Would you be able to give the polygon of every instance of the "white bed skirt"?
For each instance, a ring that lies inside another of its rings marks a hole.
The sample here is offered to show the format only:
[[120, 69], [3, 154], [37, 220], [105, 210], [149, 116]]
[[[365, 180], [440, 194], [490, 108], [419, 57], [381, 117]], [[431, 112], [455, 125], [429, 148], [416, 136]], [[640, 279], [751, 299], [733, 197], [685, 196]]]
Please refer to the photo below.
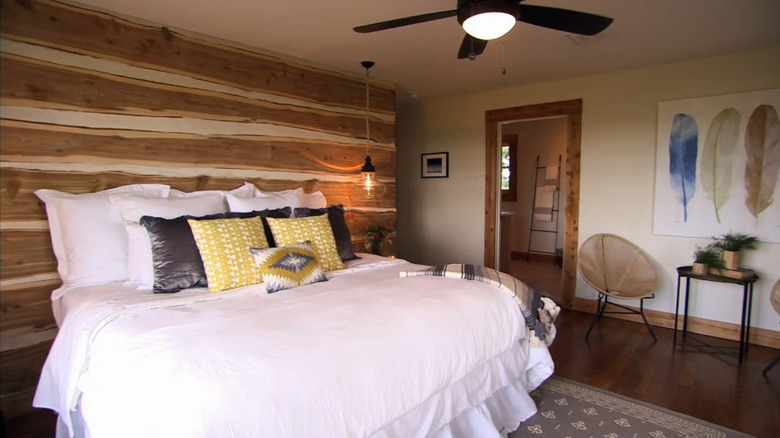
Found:
[[[428, 438], [505, 438], [507, 434], [517, 429], [522, 422], [529, 418], [537, 412], [537, 408], [534, 402], [526, 392], [519, 380], [516, 384], [506, 386], [495, 393], [483, 403], [465, 410], [450, 422]], [[73, 422], [77, 437], [90, 438], [89, 434], [85, 429], [79, 416], [74, 414]], [[63, 422], [58, 420], [56, 438], [68, 438], [68, 431]]]
[[[530, 349], [529, 367], [525, 374], [514, 380], [509, 384], [500, 388], [484, 401], [464, 409], [450, 421], [433, 433], [419, 438], [504, 438], [537, 412], [537, 406], [528, 393], [539, 386], [553, 373], [554, 366], [547, 348]], [[413, 438], [409, 434], [409, 430], [426, 430], [426, 427], [420, 427], [419, 421], [435, 421], [436, 417], [442, 415], [441, 409], [447, 409], [440, 404], [436, 409], [440, 412], [427, 412], [434, 403], [427, 403], [374, 434], [371, 438]], [[91, 438], [78, 412], [73, 412], [72, 419], [76, 438]], [[64, 423], [58, 418], [56, 438], [68, 438], [68, 430]], [[468, 391], [467, 385], [455, 385], [455, 392]], [[449, 391], [448, 398], [452, 399], [453, 391]]]

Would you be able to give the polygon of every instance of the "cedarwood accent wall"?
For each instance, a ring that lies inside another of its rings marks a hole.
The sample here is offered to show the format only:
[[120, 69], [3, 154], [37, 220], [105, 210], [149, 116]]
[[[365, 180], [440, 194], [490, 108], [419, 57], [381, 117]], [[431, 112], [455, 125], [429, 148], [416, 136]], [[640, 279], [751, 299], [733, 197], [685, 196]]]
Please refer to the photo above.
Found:
[[31, 402], [41, 367], [56, 332], [49, 295], [60, 283], [51, 246], [44, 206], [33, 193], [39, 187], [75, 193], [91, 192], [131, 183], [164, 183], [181, 190], [232, 189], [247, 181], [266, 191], [302, 187], [308, 192], [322, 190], [330, 204], [344, 204], [356, 248], [362, 246], [366, 226], [379, 223], [395, 230], [395, 88], [371, 83], [370, 152], [385, 193], [373, 199], [366, 199], [357, 179], [366, 151], [365, 128], [365, 78], [333, 72], [276, 57], [69, 5], [48, 0], [1, 0], [0, 28], [2, 94], [0, 100], [0, 271], [1, 407], [7, 419], [32, 411]]

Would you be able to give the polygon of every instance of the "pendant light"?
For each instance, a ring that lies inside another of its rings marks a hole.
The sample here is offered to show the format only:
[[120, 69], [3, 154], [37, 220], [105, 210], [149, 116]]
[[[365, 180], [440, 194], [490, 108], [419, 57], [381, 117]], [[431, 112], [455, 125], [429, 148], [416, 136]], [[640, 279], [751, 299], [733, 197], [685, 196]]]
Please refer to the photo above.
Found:
[[377, 187], [376, 170], [373, 164], [369, 153], [370, 139], [369, 112], [370, 94], [369, 71], [371, 67], [375, 64], [373, 61], [362, 61], [361, 64], [365, 69], [366, 73], [366, 106], [365, 110], [366, 142], [366, 156], [365, 161], [361, 169], [361, 184], [367, 198], [371, 198], [373, 197]]

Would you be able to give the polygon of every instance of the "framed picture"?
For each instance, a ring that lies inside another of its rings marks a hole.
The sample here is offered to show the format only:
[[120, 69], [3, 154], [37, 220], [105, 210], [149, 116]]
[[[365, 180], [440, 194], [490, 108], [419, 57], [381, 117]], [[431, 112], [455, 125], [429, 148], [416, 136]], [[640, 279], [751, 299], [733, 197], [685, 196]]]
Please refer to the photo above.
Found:
[[421, 154], [422, 160], [421, 164], [422, 174], [422, 178], [448, 178], [448, 152], [441, 152], [437, 153]]
[[[780, 189], [778, 170], [780, 166], [780, 124], [777, 119], [780, 108], [780, 88], [733, 94], [690, 98], [658, 102], [658, 113], [655, 190], [653, 220], [653, 233], [659, 235], [680, 236], [706, 238], [732, 232], [753, 235], [763, 242], [780, 242], [780, 204], [777, 200]], [[769, 163], [775, 163], [771, 173]]]

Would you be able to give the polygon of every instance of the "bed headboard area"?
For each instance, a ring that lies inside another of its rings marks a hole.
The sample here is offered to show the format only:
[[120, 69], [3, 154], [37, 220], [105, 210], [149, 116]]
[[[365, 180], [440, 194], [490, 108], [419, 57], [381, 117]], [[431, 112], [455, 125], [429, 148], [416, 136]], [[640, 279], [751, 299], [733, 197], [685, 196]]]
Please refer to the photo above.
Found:
[[1, 32], [0, 171], [0, 271], [1, 407], [7, 419], [29, 412], [41, 368], [57, 330], [51, 308], [50, 293], [61, 284], [50, 239], [45, 206], [33, 192], [43, 188], [79, 194], [135, 183], [161, 183], [183, 191], [235, 189], [248, 181], [265, 192], [302, 187], [305, 192], [322, 191], [329, 204], [343, 204], [355, 248], [362, 248], [368, 225], [382, 225], [394, 231], [396, 219], [395, 87], [372, 80], [370, 94], [370, 129], [369, 150], [381, 185], [376, 197], [367, 198], [358, 180], [366, 152], [365, 78], [334, 71], [220, 41], [69, 4], [45, 0], [2, 0]]

